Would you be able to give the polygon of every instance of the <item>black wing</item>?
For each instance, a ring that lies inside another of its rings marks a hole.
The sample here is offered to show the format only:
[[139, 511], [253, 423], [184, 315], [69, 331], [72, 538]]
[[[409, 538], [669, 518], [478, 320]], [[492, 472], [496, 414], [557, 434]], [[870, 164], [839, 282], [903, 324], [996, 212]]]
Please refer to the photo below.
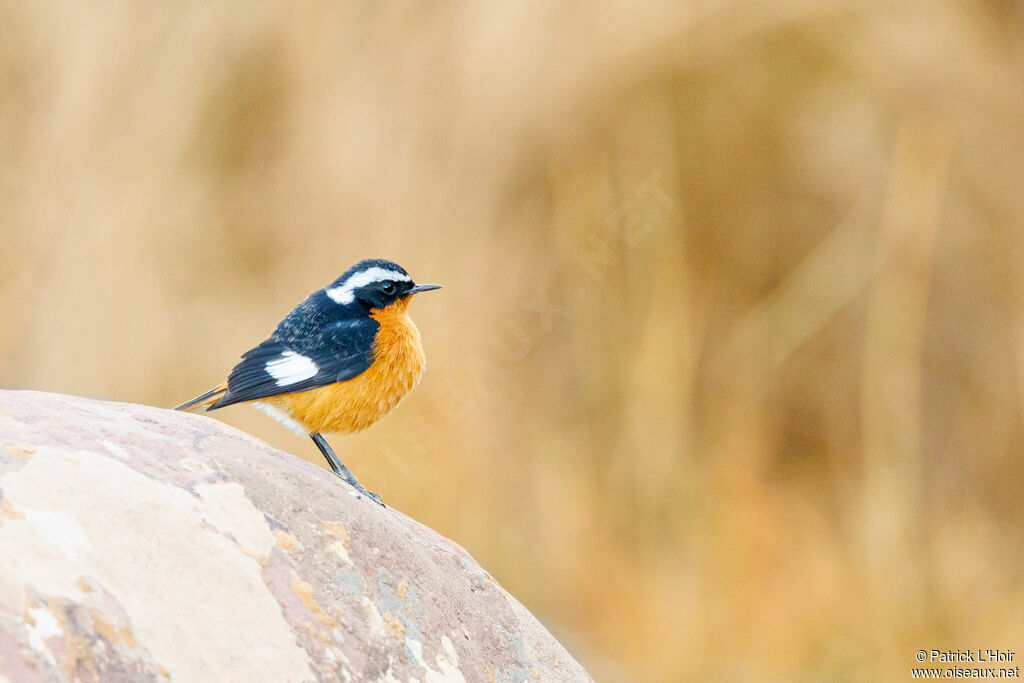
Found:
[[244, 354], [229, 376], [225, 395], [208, 409], [212, 410], [241, 402], [320, 387], [354, 378], [369, 368], [373, 361], [372, 346], [379, 324], [369, 317], [331, 323], [320, 333], [315, 336], [284, 341], [272, 338]]

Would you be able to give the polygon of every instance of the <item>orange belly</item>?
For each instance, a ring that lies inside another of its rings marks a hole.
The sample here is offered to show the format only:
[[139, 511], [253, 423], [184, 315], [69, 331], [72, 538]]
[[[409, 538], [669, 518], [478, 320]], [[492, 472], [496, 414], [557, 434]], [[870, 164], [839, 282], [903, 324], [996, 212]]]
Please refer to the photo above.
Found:
[[372, 309], [371, 314], [380, 325], [374, 343], [374, 363], [364, 373], [350, 380], [306, 391], [280, 395], [262, 400], [290, 416], [308, 431], [346, 433], [353, 433], [368, 427], [392, 410], [417, 385], [425, 366], [425, 358], [418, 330], [407, 314], [408, 303], [407, 299], [395, 303], [385, 309]]

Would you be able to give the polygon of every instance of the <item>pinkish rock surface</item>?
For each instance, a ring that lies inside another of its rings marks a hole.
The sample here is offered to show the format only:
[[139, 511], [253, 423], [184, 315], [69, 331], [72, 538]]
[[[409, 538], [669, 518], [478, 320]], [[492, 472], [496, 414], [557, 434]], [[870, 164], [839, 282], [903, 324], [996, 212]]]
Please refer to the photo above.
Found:
[[501, 588], [462, 548], [398, 512], [353, 497], [350, 488], [328, 472], [208, 418], [137, 405], [112, 403], [36, 392], [0, 391], [0, 681], [330, 681], [341, 680], [458, 681], [591, 680], [584, 670], [526, 609]]

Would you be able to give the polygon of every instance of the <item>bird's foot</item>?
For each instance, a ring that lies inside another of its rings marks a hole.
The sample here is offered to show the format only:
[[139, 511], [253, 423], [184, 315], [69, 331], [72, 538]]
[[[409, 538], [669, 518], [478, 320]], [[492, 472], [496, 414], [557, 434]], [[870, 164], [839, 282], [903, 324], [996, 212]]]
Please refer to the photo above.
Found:
[[354, 491], [353, 495], [358, 498], [365, 497], [382, 506], [382, 507], [386, 507], [378, 493], [367, 490], [353, 477], [350, 479], [341, 474], [337, 474], [337, 476], [345, 481], [353, 487]]
[[357, 498], [364, 496], [375, 502], [383, 507], [385, 507], [379, 494], [367, 490], [360, 484], [355, 476], [341, 461], [334, 452], [320, 433], [311, 431], [310, 436], [327, 460], [334, 473], [353, 487]]

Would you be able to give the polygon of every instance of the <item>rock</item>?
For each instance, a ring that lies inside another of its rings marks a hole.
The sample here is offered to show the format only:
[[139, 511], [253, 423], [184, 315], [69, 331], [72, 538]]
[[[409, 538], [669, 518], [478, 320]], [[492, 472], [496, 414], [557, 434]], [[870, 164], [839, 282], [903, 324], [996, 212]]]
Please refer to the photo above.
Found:
[[371, 680], [470, 681], [591, 680], [584, 670], [523, 606], [505, 591], [462, 548], [393, 509], [352, 497], [350, 488], [324, 469], [272, 448], [213, 419], [161, 409], [34, 392], [0, 391], [0, 681], [103, 680], [248, 681]]

